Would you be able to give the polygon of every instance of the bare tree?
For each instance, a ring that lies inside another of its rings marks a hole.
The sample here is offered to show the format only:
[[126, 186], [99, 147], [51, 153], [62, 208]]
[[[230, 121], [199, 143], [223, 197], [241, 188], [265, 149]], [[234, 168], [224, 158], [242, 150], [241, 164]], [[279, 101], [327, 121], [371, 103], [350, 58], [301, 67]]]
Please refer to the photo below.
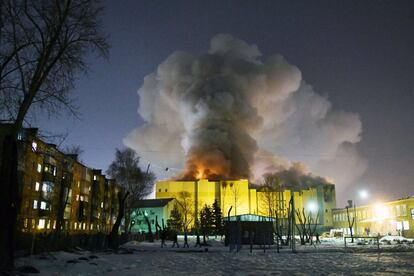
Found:
[[236, 217], [237, 215], [237, 208], [240, 204], [240, 197], [241, 195], [239, 190], [239, 186], [234, 184], [232, 181], [229, 186], [230, 186], [232, 194], [232, 203], [234, 207], [234, 211]]
[[186, 191], [182, 191], [178, 193], [178, 197], [176, 198], [176, 202], [179, 207], [180, 207], [180, 211], [182, 216], [182, 222], [184, 233], [185, 239], [184, 244], [184, 248], [187, 244], [188, 247], [188, 242], [186, 245], [187, 239], [187, 234], [190, 226], [193, 221], [195, 216], [193, 208], [194, 204], [192, 199], [190, 193]]
[[350, 206], [348, 206], [346, 206], [347, 219], [348, 223], [349, 231], [350, 229], [351, 240], [352, 244], [354, 241], [353, 228], [355, 221], [355, 216], [352, 217], [352, 220], [350, 216], [349, 209], [351, 207], [352, 209], [352, 201], [350, 201]]
[[116, 180], [117, 184], [121, 186], [124, 192], [129, 194], [123, 202], [125, 211], [123, 215], [125, 216], [124, 222], [124, 232], [128, 233], [130, 229], [131, 217], [131, 209], [135, 202], [142, 199], [152, 192], [155, 181], [155, 177], [153, 173], [149, 171], [149, 164], [145, 173], [139, 166], [139, 158], [136, 153], [131, 149], [127, 148], [123, 150], [116, 149], [115, 160], [110, 165], [107, 172], [110, 177]]
[[262, 187], [260, 191], [261, 191], [261, 202], [263, 206], [262, 207], [267, 210], [267, 216], [272, 217], [275, 213], [276, 212], [280, 213], [280, 208], [281, 208], [279, 200], [280, 188], [279, 181], [277, 175], [273, 174], [268, 174], [264, 175]]
[[20, 204], [17, 176], [17, 138], [27, 117], [28, 112], [37, 107], [52, 114], [59, 112], [62, 106], [73, 114], [76, 114], [76, 109], [69, 95], [70, 89], [74, 87], [76, 75], [80, 72], [88, 72], [84, 57], [91, 52], [96, 52], [100, 55], [107, 56], [108, 46], [100, 28], [99, 16], [102, 9], [97, 1], [72, 0], [54, 1], [12, 0], [2, 0], [0, 6], [0, 116], [12, 122], [12, 130], [3, 140], [1, 163], [0, 209], [2, 214], [8, 214], [0, 227], [0, 271], [14, 269], [14, 245], [17, 214]]

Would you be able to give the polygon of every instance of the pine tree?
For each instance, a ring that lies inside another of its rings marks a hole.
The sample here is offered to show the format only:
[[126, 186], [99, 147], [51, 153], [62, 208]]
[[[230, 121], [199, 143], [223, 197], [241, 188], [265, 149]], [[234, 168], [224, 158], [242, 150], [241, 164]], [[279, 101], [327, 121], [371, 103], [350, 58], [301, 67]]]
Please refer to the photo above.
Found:
[[178, 232], [182, 231], [183, 225], [183, 219], [180, 211], [177, 204], [175, 204], [173, 209], [171, 210], [170, 217], [167, 221], [167, 227], [177, 232]]
[[200, 221], [201, 231], [203, 235], [203, 243], [206, 244], [206, 235], [210, 234], [212, 230], [213, 226], [213, 221], [214, 216], [213, 215], [213, 211], [211, 207], [205, 204], [203, 208], [201, 209], [200, 214]]
[[223, 233], [223, 219], [222, 212], [217, 200], [215, 200], [212, 206], [212, 225], [213, 231], [215, 235], [222, 235]]

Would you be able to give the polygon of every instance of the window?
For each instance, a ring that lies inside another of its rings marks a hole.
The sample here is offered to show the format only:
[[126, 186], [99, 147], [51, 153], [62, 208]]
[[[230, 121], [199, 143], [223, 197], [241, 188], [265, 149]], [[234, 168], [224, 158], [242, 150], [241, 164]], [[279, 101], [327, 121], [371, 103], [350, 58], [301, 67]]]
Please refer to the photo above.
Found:
[[39, 191], [40, 187], [40, 183], [38, 182], [36, 182], [35, 185], [35, 191]]
[[43, 210], [47, 210], [47, 203], [45, 201], [41, 201], [40, 204], [40, 209]]
[[38, 202], [39, 201], [35, 200], [33, 202], [33, 209], [37, 209], [38, 207]]
[[105, 207], [104, 206], [104, 202], [101, 202], [101, 208]]
[[397, 230], [407, 230], [411, 229], [409, 227], [409, 222], [407, 221], [398, 221], [396, 227], [397, 225]]
[[38, 163], [37, 166], [37, 172], [41, 173], [42, 171], [42, 165]]
[[159, 189], [158, 192], [161, 192], [161, 189]]
[[414, 208], [412, 208], [411, 211], [411, 218], [414, 219]]
[[165, 189], [165, 193], [166, 192], [169, 190]]
[[45, 183], [43, 183], [42, 187], [42, 191], [46, 193], [49, 192], [53, 191], [52, 190], [51, 186]]
[[32, 143], [32, 150], [33, 152], [37, 151], [37, 144], [34, 140]]
[[401, 205], [401, 214], [402, 216], [406, 216], [407, 214], [406, 205]]
[[45, 227], [45, 219], [39, 219], [38, 225], [38, 229], [44, 229]]
[[97, 176], [95, 174], [93, 177], [94, 182], [95, 181], [97, 180]]
[[57, 171], [55, 166], [54, 168], [53, 166], [53, 175], [56, 176], [56, 171]]

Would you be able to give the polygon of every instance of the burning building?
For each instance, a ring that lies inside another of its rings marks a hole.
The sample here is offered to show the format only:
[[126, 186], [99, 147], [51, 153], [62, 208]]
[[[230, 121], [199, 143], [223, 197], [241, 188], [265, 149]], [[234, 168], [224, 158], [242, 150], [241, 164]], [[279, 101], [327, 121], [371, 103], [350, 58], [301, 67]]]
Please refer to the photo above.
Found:
[[201, 180], [184, 181], [166, 180], [156, 182], [156, 199], [169, 198], [175, 198], [181, 204], [189, 204], [192, 224], [198, 219], [199, 212], [204, 205], [211, 205], [217, 200], [225, 217], [251, 214], [272, 217], [276, 216], [275, 211], [280, 218], [288, 218], [289, 201], [293, 195], [295, 203], [295, 208], [302, 213], [302, 209], [307, 214], [311, 214], [317, 224], [324, 228], [328, 228], [332, 226], [332, 209], [336, 207], [335, 186], [332, 184], [326, 183], [311, 187], [303, 188], [299, 190], [289, 189], [273, 190], [266, 189], [262, 186], [250, 184], [248, 180], [244, 179], [234, 180], [215, 180], [199, 179]]
[[[184, 52], [174, 52], [152, 73], [145, 77], [142, 87], [137, 91], [140, 98], [138, 112], [144, 123], [125, 138], [124, 143], [135, 150], [145, 159], [161, 168], [177, 168], [182, 172], [168, 177], [168, 181], [159, 181], [156, 186], [156, 198], [177, 198], [184, 197], [192, 202], [192, 211], [195, 215], [203, 204], [212, 204], [216, 199], [226, 216], [230, 208], [232, 214], [252, 214], [269, 215], [269, 206], [265, 207], [262, 198], [276, 197], [281, 213], [285, 212], [290, 195], [294, 195], [296, 208], [318, 209], [320, 217], [327, 226], [331, 224], [330, 211], [335, 205], [335, 187], [324, 179], [314, 175], [322, 175], [334, 180], [343, 189], [364, 172], [366, 165], [356, 150], [362, 128], [358, 114], [334, 110], [328, 99], [319, 95], [303, 80], [300, 70], [280, 55], [263, 58], [257, 46], [225, 34], [220, 34], [212, 38], [208, 52], [198, 56]], [[277, 191], [250, 184], [262, 182], [262, 176], [267, 173], [279, 173], [279, 179], [286, 180], [281, 190]]]

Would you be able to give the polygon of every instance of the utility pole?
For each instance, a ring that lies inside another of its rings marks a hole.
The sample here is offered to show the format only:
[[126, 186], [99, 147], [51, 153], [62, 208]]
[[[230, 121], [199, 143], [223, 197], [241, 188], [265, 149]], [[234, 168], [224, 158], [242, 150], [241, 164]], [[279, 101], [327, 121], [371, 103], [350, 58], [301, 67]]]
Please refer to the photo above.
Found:
[[294, 191], [292, 191], [291, 196], [291, 220], [292, 218], [291, 224], [292, 230], [291, 228], [292, 237], [291, 244], [292, 248], [292, 252], [295, 253], [296, 253], [295, 246], [295, 212], [294, 195]]

